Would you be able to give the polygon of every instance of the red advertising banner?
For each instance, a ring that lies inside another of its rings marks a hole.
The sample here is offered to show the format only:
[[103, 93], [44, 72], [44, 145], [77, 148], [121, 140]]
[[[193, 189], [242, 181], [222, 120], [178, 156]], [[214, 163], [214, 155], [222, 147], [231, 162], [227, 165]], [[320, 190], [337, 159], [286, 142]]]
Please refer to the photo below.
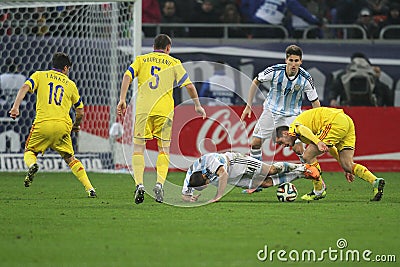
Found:
[[[244, 106], [223, 106], [205, 107], [207, 114], [207, 118], [203, 120], [199, 115], [195, 113], [193, 105], [179, 105], [175, 110], [171, 148], [171, 170], [186, 170], [194, 160], [202, 154], [212, 152], [235, 151], [247, 154], [249, 153], [251, 135], [257, 119], [262, 111], [262, 106], [254, 107], [254, 114], [243, 122], [239, 119]], [[400, 132], [400, 125], [397, 120], [400, 116], [400, 107], [347, 107], [343, 110], [353, 119], [356, 129], [356, 147], [354, 161], [367, 166], [370, 170], [375, 172], [400, 171], [400, 144], [396, 134]], [[97, 152], [108, 152], [107, 145], [109, 136], [108, 128], [103, 125], [104, 118], [100, 118], [98, 114], [104, 114], [104, 107], [86, 107], [85, 122], [82, 131], [92, 135], [87, 141], [97, 148], [103, 148], [107, 150]], [[117, 168], [125, 168], [129, 166], [131, 161], [130, 156], [132, 149], [132, 110], [130, 106], [124, 120], [118, 119], [123, 125], [124, 135], [115, 141], [124, 147], [125, 154], [122, 160], [117, 159], [115, 163]], [[298, 158], [290, 148], [283, 148], [272, 143], [264, 143], [263, 148], [263, 161], [285, 161], [298, 162]], [[323, 171], [342, 171], [338, 163], [328, 154], [324, 154], [319, 159]], [[158, 152], [156, 140], [152, 140], [147, 143], [148, 160], [146, 166], [149, 170], [154, 168]], [[105, 128], [107, 130], [97, 131]]]
[[[220, 151], [237, 151], [248, 154], [251, 134], [256, 122], [256, 118], [262, 113], [262, 106], [254, 107], [254, 113], [251, 118], [240, 122], [240, 116], [243, 106], [227, 107], [206, 107], [207, 117], [205, 121], [195, 113], [193, 106], [187, 105], [176, 107], [173, 128], [173, 140], [171, 146], [171, 155], [181, 155], [185, 157], [197, 157], [205, 153]], [[350, 107], [343, 110], [354, 120], [357, 137], [355, 155], [355, 161], [365, 165], [372, 171], [400, 171], [400, 145], [396, 135], [400, 130], [397, 120], [400, 116], [400, 108], [392, 107]], [[298, 157], [288, 148], [283, 148], [270, 143], [263, 146], [263, 160], [288, 161], [298, 161]], [[329, 154], [320, 156], [320, 163], [323, 170], [328, 171], [342, 171], [339, 165]], [[157, 151], [156, 142], [148, 143], [148, 149]]]

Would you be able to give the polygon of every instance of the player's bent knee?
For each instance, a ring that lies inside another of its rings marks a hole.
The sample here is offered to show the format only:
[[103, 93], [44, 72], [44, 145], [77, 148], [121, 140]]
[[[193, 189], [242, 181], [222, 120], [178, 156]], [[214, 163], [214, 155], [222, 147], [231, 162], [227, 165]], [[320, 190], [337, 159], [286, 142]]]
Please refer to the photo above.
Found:
[[74, 155], [66, 154], [62, 156], [64, 157], [63, 158], [66, 163], [69, 164], [73, 161], [75, 160], [75, 159]]

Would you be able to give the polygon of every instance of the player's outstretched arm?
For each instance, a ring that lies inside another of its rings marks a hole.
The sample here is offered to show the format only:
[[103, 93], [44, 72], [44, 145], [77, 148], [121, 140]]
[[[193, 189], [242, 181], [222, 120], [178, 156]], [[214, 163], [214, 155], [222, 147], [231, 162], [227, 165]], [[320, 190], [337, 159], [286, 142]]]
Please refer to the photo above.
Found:
[[324, 143], [316, 136], [313, 133], [309, 128], [303, 125], [297, 125], [296, 127], [296, 131], [297, 133], [313, 142], [318, 148], [320, 152], [328, 152], [329, 149], [328, 148], [325, 143]]
[[251, 116], [251, 108], [254, 97], [260, 83], [256, 78], [252, 81], [252, 83], [250, 87], [247, 102], [246, 106], [242, 113], [241, 118], [241, 120], [244, 120], [246, 117], [246, 115], [249, 119]]
[[120, 100], [117, 106], [117, 115], [121, 116], [125, 114], [126, 110], [126, 97], [129, 86], [131, 83], [131, 77], [125, 74], [124, 73], [123, 79], [121, 85]]
[[30, 89], [30, 88], [28, 85], [24, 84], [19, 90], [17, 94], [16, 98], [12, 107], [10, 111], [9, 112], [11, 118], [14, 119], [18, 117], [19, 115], [19, 107], [22, 101], [27, 93]]
[[215, 197], [211, 200], [209, 201], [210, 203], [219, 201], [222, 197], [226, 188], [228, 179], [228, 174], [224, 167], [222, 166], [218, 169], [217, 173], [218, 177], [219, 177], [217, 193]]

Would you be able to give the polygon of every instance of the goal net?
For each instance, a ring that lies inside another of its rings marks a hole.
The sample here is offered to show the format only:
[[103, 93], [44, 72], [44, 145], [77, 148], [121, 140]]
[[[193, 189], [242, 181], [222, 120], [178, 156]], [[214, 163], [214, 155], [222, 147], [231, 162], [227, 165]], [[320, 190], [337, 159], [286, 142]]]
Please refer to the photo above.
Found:
[[[50, 68], [52, 56], [57, 51], [66, 52], [71, 58], [73, 63], [69, 77], [76, 83], [85, 106], [85, 116], [79, 134], [72, 134], [75, 152], [88, 170], [114, 169], [118, 160], [118, 146], [114, 145], [119, 136], [109, 132], [111, 127], [117, 122], [116, 107], [119, 97], [119, 87], [124, 72], [134, 57], [141, 49], [141, 23], [141, 13], [136, 9], [141, 0], [135, 1], [91, 2], [33, 2], [9, 1], [0, 3], [0, 36], [1, 40], [0, 51], [0, 103], [2, 107], [0, 115], [0, 171], [19, 171], [27, 169], [22, 160], [25, 142], [35, 115], [35, 94], [28, 94], [20, 106], [20, 118], [13, 120], [9, 118], [8, 113], [22, 82], [36, 70], [46, 70]], [[59, 155], [49, 150], [43, 156], [39, 155], [38, 160], [41, 170], [68, 170], [68, 166], [63, 161]], [[127, 47], [133, 48], [129, 52]]]

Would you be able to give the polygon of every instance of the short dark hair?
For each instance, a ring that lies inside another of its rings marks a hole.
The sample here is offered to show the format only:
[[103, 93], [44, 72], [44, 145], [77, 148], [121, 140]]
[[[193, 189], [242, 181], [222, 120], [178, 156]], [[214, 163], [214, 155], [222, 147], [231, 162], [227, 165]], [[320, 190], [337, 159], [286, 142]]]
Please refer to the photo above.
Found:
[[290, 45], [286, 48], [285, 52], [286, 54], [286, 58], [287, 58], [291, 55], [296, 55], [300, 57], [301, 60], [302, 58], [303, 53], [301, 48], [299, 46], [295, 45]]
[[277, 136], [279, 138], [283, 136], [283, 131], [288, 131], [289, 129], [289, 127], [285, 125], [286, 126], [280, 126], [276, 128], [275, 134], [275, 138], [273, 138], [274, 141]]
[[197, 172], [193, 172], [190, 177], [188, 187], [199, 187], [205, 185], [206, 183], [205, 179], [202, 174], [202, 171], [195, 171]]
[[66, 53], [61, 52], [57, 52], [53, 55], [52, 64], [52, 68], [63, 70], [65, 66], [70, 67], [72, 66], [72, 63], [69, 57]]
[[167, 46], [172, 44], [171, 38], [168, 35], [164, 34], [160, 34], [156, 36], [154, 40], [154, 49], [165, 49]]

